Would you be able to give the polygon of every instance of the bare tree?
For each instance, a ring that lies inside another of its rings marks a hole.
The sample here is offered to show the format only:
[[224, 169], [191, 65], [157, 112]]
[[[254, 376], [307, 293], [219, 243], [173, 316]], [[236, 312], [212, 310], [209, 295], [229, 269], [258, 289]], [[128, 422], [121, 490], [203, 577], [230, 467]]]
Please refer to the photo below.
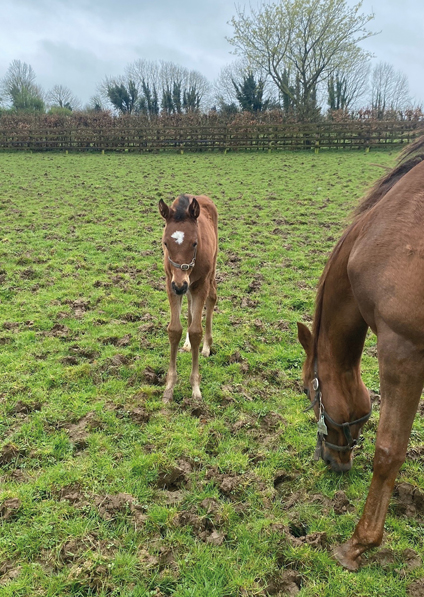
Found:
[[96, 95], [91, 96], [87, 104], [85, 105], [84, 110], [88, 112], [101, 112], [106, 110], [107, 108], [100, 94], [96, 94]]
[[371, 105], [379, 117], [383, 116], [385, 111], [390, 110], [399, 111], [411, 106], [412, 102], [409, 92], [409, 86], [407, 76], [400, 71], [394, 69], [393, 65], [386, 62], [379, 62], [374, 66], [371, 76], [371, 93], [370, 97]]
[[42, 89], [35, 83], [36, 76], [32, 66], [17, 60], [13, 60], [8, 69], [4, 78], [1, 83], [1, 88], [4, 99], [15, 108], [19, 109], [40, 111], [44, 110], [44, 101]]
[[49, 104], [53, 107], [57, 107], [64, 108], [71, 110], [71, 111], [81, 109], [81, 104], [79, 100], [74, 96], [72, 92], [68, 87], [61, 85], [55, 85], [46, 95], [46, 99]]
[[328, 95], [328, 103], [330, 110], [347, 110], [353, 108], [359, 107], [359, 100], [365, 96], [369, 88], [369, 80], [371, 68], [367, 57], [362, 57], [360, 54], [356, 63], [352, 64], [350, 68], [338, 70], [330, 76], [327, 83]]
[[364, 52], [358, 48], [358, 43], [373, 34], [366, 29], [367, 23], [374, 18], [373, 14], [369, 15], [359, 14], [362, 1], [350, 8], [345, 0], [279, 0], [279, 2], [263, 5], [258, 9], [252, 9], [249, 16], [244, 9], [236, 8], [237, 14], [230, 22], [234, 29], [234, 35], [227, 40], [235, 47], [235, 52], [244, 55], [250, 63], [267, 72], [272, 79], [282, 95], [286, 95], [300, 114], [307, 116], [316, 111], [318, 87], [337, 71], [348, 69], [351, 64], [356, 62], [359, 54]]
[[[211, 86], [207, 78], [197, 71], [190, 71], [186, 68], [169, 61], [156, 61], [138, 60], [128, 66], [126, 70], [126, 76], [132, 78], [140, 88], [144, 85], [148, 87], [152, 93], [156, 92], [165, 111], [188, 111], [195, 109], [207, 110], [211, 104]], [[183, 102], [186, 96], [186, 103]], [[192, 97], [192, 101], [187, 100]]]

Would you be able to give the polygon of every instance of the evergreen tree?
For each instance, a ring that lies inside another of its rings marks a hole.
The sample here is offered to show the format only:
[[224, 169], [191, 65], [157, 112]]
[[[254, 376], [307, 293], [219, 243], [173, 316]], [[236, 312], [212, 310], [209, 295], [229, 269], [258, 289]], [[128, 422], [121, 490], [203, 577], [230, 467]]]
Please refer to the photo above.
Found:
[[264, 81], [260, 79], [256, 83], [253, 73], [249, 72], [244, 78], [242, 83], [238, 84], [233, 80], [236, 96], [242, 110], [253, 112], [264, 111], [268, 108], [269, 100], [264, 101], [263, 97], [264, 91]]

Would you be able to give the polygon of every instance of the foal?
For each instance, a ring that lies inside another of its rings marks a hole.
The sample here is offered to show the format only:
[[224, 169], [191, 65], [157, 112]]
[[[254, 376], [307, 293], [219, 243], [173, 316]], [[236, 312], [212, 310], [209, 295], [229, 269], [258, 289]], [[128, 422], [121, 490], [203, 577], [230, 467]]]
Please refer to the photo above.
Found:
[[175, 199], [171, 206], [167, 206], [162, 199], [159, 203], [159, 210], [166, 223], [162, 239], [164, 251], [164, 263], [167, 291], [171, 312], [171, 320], [168, 326], [168, 333], [171, 350], [166, 386], [163, 397], [164, 402], [171, 402], [177, 378], [176, 365], [177, 352], [182, 333], [182, 328], [180, 320], [182, 299], [186, 293], [188, 301], [188, 330], [183, 350], [192, 351], [192, 369], [190, 379], [193, 399], [201, 399], [199, 367], [198, 361], [200, 344], [202, 336], [202, 312], [206, 301], [206, 332], [202, 352], [202, 356], [209, 356], [212, 342], [212, 319], [214, 307], [217, 299], [215, 275], [218, 240], [217, 227], [217, 210], [212, 201], [206, 196], [196, 196], [184, 194]]

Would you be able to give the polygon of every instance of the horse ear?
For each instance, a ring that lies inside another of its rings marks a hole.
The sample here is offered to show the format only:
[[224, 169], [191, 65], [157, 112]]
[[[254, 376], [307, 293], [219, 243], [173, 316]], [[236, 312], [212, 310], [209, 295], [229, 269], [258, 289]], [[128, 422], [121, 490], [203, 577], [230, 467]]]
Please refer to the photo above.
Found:
[[297, 322], [298, 332], [298, 339], [305, 351], [308, 356], [312, 350], [313, 338], [311, 333], [307, 326], [300, 322]]
[[170, 213], [170, 209], [169, 208], [163, 200], [161, 199], [159, 202], [159, 211], [161, 215], [165, 220], [168, 219]]
[[199, 217], [200, 213], [200, 206], [196, 198], [193, 198], [191, 203], [190, 204], [188, 209], [188, 213], [191, 218], [196, 219]]

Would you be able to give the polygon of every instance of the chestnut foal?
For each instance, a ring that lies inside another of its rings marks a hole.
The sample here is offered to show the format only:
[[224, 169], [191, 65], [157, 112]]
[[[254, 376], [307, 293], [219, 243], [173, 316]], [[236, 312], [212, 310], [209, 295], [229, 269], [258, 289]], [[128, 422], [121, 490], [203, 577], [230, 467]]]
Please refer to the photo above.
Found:
[[378, 182], [357, 209], [355, 218], [332, 252], [320, 280], [312, 333], [302, 324], [298, 324], [298, 338], [306, 352], [303, 374], [304, 387], [318, 420], [317, 458], [321, 457], [336, 471], [345, 471], [351, 468], [354, 447], [362, 426], [371, 414], [370, 397], [360, 375], [360, 362], [367, 330], [371, 329], [377, 336], [381, 394], [381, 408], [374, 459], [373, 476], [363, 513], [351, 538], [335, 550], [335, 558], [348, 570], [357, 570], [361, 553], [381, 543], [386, 514], [397, 474], [405, 458], [409, 438], [424, 382], [424, 136], [404, 150], [399, 165]]
[[183, 349], [192, 352], [192, 369], [190, 379], [193, 399], [201, 399], [199, 367], [199, 348], [202, 336], [202, 313], [206, 301], [206, 332], [202, 352], [202, 356], [209, 356], [212, 343], [212, 315], [217, 298], [215, 277], [218, 242], [216, 207], [208, 197], [182, 194], [168, 207], [162, 199], [159, 203], [159, 210], [166, 223], [162, 239], [164, 252], [164, 265], [166, 276], [166, 286], [171, 312], [171, 320], [168, 326], [168, 333], [171, 350], [166, 386], [163, 397], [164, 402], [171, 402], [177, 378], [176, 365], [177, 352], [182, 333], [182, 328], [180, 320], [182, 299], [186, 293], [188, 301], [188, 330]]

